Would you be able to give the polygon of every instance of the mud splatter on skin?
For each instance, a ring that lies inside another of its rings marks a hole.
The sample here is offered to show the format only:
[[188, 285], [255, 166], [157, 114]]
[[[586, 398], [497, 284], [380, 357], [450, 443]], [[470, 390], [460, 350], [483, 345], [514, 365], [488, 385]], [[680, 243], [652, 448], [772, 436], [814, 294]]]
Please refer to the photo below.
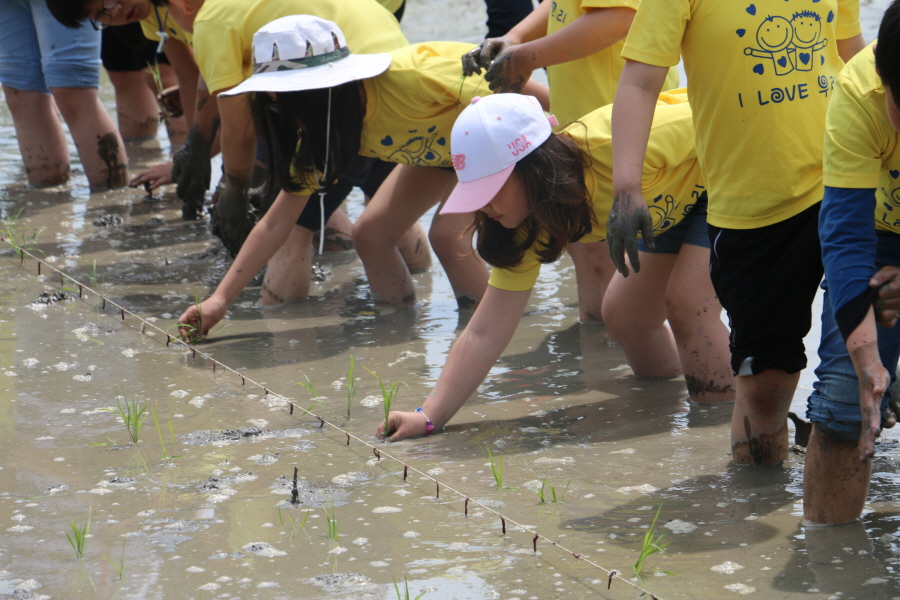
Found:
[[695, 397], [707, 394], [725, 394], [734, 390], [734, 386], [730, 385], [723, 386], [716, 384], [713, 380], [703, 381], [696, 377], [685, 374], [685, 380], [689, 395]]
[[749, 419], [746, 415], [743, 422], [745, 432], [747, 436], [747, 441], [740, 441], [732, 444], [732, 453], [734, 461], [743, 464], [748, 464], [754, 466], [769, 466], [777, 464], [787, 458], [787, 449], [784, 443], [787, 428], [786, 421], [776, 433], [753, 436]]
[[459, 309], [470, 309], [474, 307], [478, 302], [478, 300], [469, 296], [465, 294], [459, 294], [455, 296], [457, 301]]
[[120, 147], [116, 133], [110, 133], [103, 136], [98, 136], [98, 156], [106, 163], [107, 169], [107, 174], [106, 187], [110, 189], [124, 186], [127, 178], [127, 165], [118, 162]]
[[795, 444], [802, 447], [807, 447], [812, 429], [812, 423], [805, 421], [793, 412], [789, 412], [788, 416], [793, 422], [795, 426]]

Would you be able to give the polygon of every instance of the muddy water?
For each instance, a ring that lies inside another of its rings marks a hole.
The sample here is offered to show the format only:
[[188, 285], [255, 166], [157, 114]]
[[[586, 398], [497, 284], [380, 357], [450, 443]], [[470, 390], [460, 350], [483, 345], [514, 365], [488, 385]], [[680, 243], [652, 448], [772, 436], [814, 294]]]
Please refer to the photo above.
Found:
[[[889, 431], [879, 448], [867, 512], [860, 523], [820, 531], [800, 527], [803, 455], [793, 454], [783, 467], [758, 471], [729, 464], [728, 408], [687, 405], [684, 381], [636, 381], [602, 327], [577, 324], [573, 269], [566, 260], [546, 269], [516, 336], [485, 384], [445, 431], [430, 438], [379, 446], [410, 466], [442, 482], [439, 498], [433, 481], [413, 471], [404, 482], [402, 464], [375, 458], [369, 448], [297, 412], [293, 415], [266, 393], [165, 338], [179, 313], [198, 295], [206, 295], [228, 266], [204, 224], [183, 223], [172, 190], [152, 199], [135, 189], [90, 195], [78, 165], [73, 186], [41, 191], [25, 188], [8, 112], [0, 114], [0, 217], [23, 210], [17, 232], [37, 236], [34, 252], [164, 330], [162, 334], [120, 314], [91, 293], [79, 301], [77, 288], [3, 250], [0, 263], [0, 598], [394, 598], [392, 578], [408, 580], [411, 598], [427, 589], [426, 599], [637, 597], [638, 593], [619, 580], [608, 589], [604, 573], [541, 540], [534, 554], [531, 533], [501, 522], [486, 509], [453, 494], [451, 487], [595, 562], [630, 576], [643, 537], [661, 504], [658, 532], [666, 532], [670, 557], [651, 557], [650, 564], [675, 575], [647, 576], [640, 584], [664, 598], [900, 598], [897, 436]], [[434, 383], [458, 329], [465, 325], [441, 270], [417, 276], [422, 305], [407, 310], [374, 309], [367, 301], [361, 266], [351, 253], [333, 253], [318, 261], [327, 276], [307, 302], [266, 310], [257, 307], [258, 287], [246, 290], [202, 352], [305, 407], [317, 402], [299, 383], [309, 377], [319, 397], [315, 412], [369, 442], [383, 411], [371, 369], [388, 382], [404, 381], [396, 406], [415, 408]], [[480, 3], [412, 2], [405, 25], [411, 39], [474, 39], [484, 22]], [[148, 413], [136, 445], [114, 412], [117, 392], [156, 410], [159, 428]], [[169, 149], [164, 140], [129, 145], [133, 169], [156, 160]], [[65, 532], [91, 518], [83, 559], [77, 560]], [[347, 417], [346, 375], [353, 355], [360, 389]], [[484, 447], [502, 460], [504, 490], [497, 487]], [[807, 372], [795, 397], [794, 410], [801, 413], [813, 376]], [[541, 479], [555, 488], [559, 502], [539, 504]], [[74, 299], [34, 304], [42, 295], [64, 289]], [[881, 2], [863, 6], [868, 28]], [[297, 504], [290, 504], [294, 467], [298, 467]], [[337, 540], [328, 538], [328, 520], [337, 518]], [[817, 340], [814, 331], [808, 342], [812, 368]], [[354, 196], [347, 209], [358, 215], [361, 200]]]

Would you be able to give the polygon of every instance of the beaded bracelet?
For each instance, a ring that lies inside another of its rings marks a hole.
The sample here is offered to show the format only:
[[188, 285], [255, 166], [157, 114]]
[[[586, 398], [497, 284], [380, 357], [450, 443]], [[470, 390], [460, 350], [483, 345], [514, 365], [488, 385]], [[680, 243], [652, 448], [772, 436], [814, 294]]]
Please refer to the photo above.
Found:
[[421, 407], [418, 407], [414, 410], [418, 413], [422, 414], [425, 419], [426, 435], [430, 435], [435, 428], [432, 421], [423, 411]]

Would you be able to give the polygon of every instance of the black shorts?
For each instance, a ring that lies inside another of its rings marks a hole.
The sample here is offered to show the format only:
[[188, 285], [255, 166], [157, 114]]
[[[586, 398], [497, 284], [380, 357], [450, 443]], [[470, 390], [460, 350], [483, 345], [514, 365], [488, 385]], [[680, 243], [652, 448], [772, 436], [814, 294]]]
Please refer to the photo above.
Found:
[[396, 165], [391, 163], [368, 157], [359, 157], [352, 170], [346, 175], [340, 178], [336, 187], [324, 195], [324, 204], [316, 194], [311, 196], [308, 203], [299, 217], [296, 224], [316, 232], [320, 230], [322, 219], [322, 206], [324, 205], [324, 219], [326, 223], [333, 213], [338, 209], [354, 187], [360, 187], [366, 196], [372, 197], [384, 180]]
[[140, 71], [148, 66], [156, 63], [158, 58], [158, 63], [169, 64], [164, 53], [156, 56], [158, 42], [149, 40], [144, 36], [139, 23], [131, 23], [126, 25], [110, 27], [103, 30], [101, 44], [101, 61], [106, 70], [112, 72], [123, 72]]
[[710, 271], [713, 286], [729, 317], [732, 367], [736, 375], [754, 375], [768, 369], [777, 369], [794, 374], [806, 367], [806, 356], [803, 341], [811, 326], [811, 306], [823, 274], [818, 229], [819, 203], [782, 222], [761, 228], [740, 230], [724, 229], [709, 224], [709, 235], [711, 244]]

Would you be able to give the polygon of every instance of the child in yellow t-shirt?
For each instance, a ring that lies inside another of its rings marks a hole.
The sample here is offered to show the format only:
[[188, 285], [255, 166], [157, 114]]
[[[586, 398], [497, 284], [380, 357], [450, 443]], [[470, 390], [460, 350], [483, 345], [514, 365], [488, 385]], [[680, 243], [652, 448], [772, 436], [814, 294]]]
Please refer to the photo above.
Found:
[[[307, 15], [280, 18], [264, 26], [254, 35], [254, 75], [223, 95], [227, 98], [252, 92], [252, 111], [267, 157], [268, 186], [282, 189], [270, 209], [254, 228], [222, 282], [210, 298], [185, 312], [179, 321], [202, 326], [203, 335], [224, 315], [230, 303], [268, 260], [262, 300], [270, 305], [281, 301], [271, 290], [308, 287], [308, 272], [297, 268], [298, 264], [309, 264], [311, 230], [292, 225], [314, 194], [331, 189], [362, 155], [397, 164], [354, 225], [354, 244], [366, 270], [374, 300], [387, 304], [408, 304], [415, 301], [415, 286], [398, 245], [403, 235], [428, 209], [445, 199], [455, 185], [449, 146], [450, 130], [457, 115], [476, 93], [489, 93], [483, 81], [462, 77], [458, 57], [472, 46], [453, 42], [421, 43], [381, 54], [350, 54], [342, 33], [335, 23]], [[453, 232], [447, 240], [431, 239], [462, 307], [474, 305], [482, 297], [488, 274], [479, 259], [472, 254], [470, 237], [462, 237], [472, 220], [472, 215], [452, 215], [434, 219], [451, 225], [443, 230]], [[540, 83], [527, 86], [540, 92]], [[307, 57], [307, 43], [314, 53]]]
[[613, 139], [616, 199], [608, 224], [610, 249], [620, 271], [627, 275], [622, 248], [626, 249], [637, 272], [636, 237], [641, 230], [645, 241], [653, 235], [640, 186], [640, 169], [657, 93], [669, 68], [683, 58], [695, 115], [698, 157], [705, 176], [709, 198], [709, 233], [713, 248], [710, 270], [716, 293], [729, 314], [733, 371], [739, 377], [731, 431], [733, 460], [760, 466], [774, 464], [787, 458], [787, 413], [800, 373], [807, 363], [802, 340], [811, 325], [811, 304], [823, 272], [817, 232], [818, 205], [822, 197], [822, 145], [826, 108], [843, 61], [860, 49], [859, 0], [755, 0], [751, 3], [680, 0], [642, 0], [622, 53], [627, 62], [620, 79], [613, 111]]
[[[601, 241], [606, 237], [605, 222], [613, 199], [609, 123], [611, 107], [600, 108], [555, 134], [535, 98], [513, 94], [499, 94], [479, 99], [462, 112], [452, 132], [453, 163], [460, 182], [442, 209], [442, 214], [476, 210], [477, 249], [481, 257], [493, 266], [487, 291], [466, 328], [454, 344], [435, 387], [416, 412], [392, 412], [377, 433], [397, 439], [423, 435], [446, 424], [477, 389], [514, 334], [543, 264], [557, 260], [568, 245]], [[684, 241], [668, 266], [657, 270], [663, 292], [632, 296], [631, 301], [644, 309], [643, 319], [663, 326], [669, 305], [669, 319], [682, 352], [684, 373], [696, 379], [702, 377], [727, 398], [733, 391], [733, 378], [728, 368], [727, 331], [719, 317], [720, 308], [706, 273], [706, 263], [696, 257], [710, 252], [680, 232], [673, 242]], [[694, 149], [691, 110], [684, 93], [660, 96], [641, 179], [646, 193], [655, 199], [653, 229], [664, 238], [682, 223], [698, 219], [702, 226], [705, 195]], [[663, 359], [679, 361], [671, 331], [666, 342], [672, 353]], [[712, 401], [711, 394], [689, 388], [693, 397]], [[686, 257], [678, 269], [671, 267]]]
[[824, 161], [825, 190], [819, 221], [825, 275], [821, 333], [816, 381], [807, 402], [807, 416], [813, 424], [804, 473], [804, 518], [813, 523], [834, 524], [858, 520], [866, 501], [876, 440], [883, 427], [892, 427], [900, 417], [900, 405], [893, 389], [900, 352], [900, 329], [895, 325], [896, 315], [883, 315], [876, 300], [900, 264], [900, 219], [895, 215], [900, 204], [900, 112], [897, 101], [900, 90], [900, 2], [894, 1], [885, 13], [877, 41], [857, 54], [840, 73], [827, 114]]
[[[503, 37], [490, 39], [464, 57], [464, 69], [467, 74], [480, 73], [483, 68], [492, 90], [503, 92], [521, 92], [521, 82], [526, 81], [534, 69], [546, 67], [550, 90], [550, 109], [564, 126], [597, 108], [613, 103], [617, 82], [625, 61], [620, 56], [623, 45], [640, 0], [545, 0], [527, 17]], [[569, 249], [576, 267], [581, 317], [583, 321], [600, 321], [602, 300], [615, 269], [603, 244], [581, 245]], [[677, 69], [672, 69], [664, 89], [677, 88], [678, 78]]]

